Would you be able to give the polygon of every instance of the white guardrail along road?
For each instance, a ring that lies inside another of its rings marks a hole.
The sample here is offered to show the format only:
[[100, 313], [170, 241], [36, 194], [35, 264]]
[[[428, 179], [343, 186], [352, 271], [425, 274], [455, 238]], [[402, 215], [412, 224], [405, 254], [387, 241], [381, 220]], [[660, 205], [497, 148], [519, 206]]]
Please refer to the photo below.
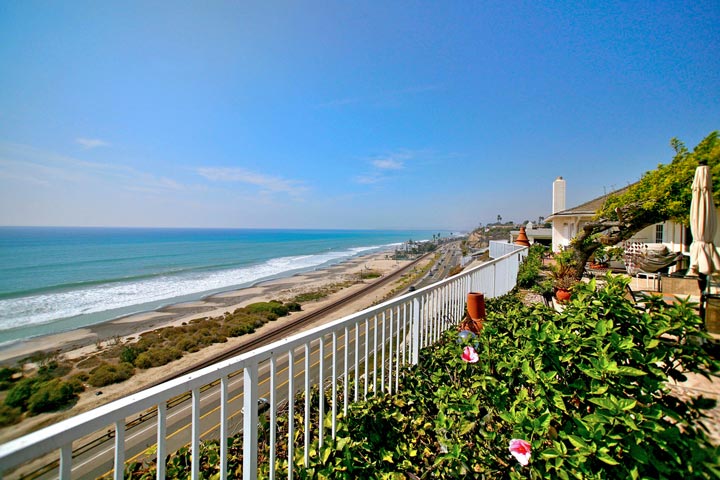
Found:
[[[436, 342], [445, 330], [456, 326], [462, 318], [468, 291], [480, 291], [490, 298], [505, 294], [515, 286], [518, 268], [528, 249], [512, 244], [491, 242], [490, 251], [494, 259], [452, 277], [378, 305], [126, 397], [45, 428], [0, 446], [0, 474], [12, 477], [12, 470], [47, 454], [59, 451], [59, 466], [48, 478], [93, 478], [112, 471], [115, 479], [122, 479], [124, 463], [153, 447], [159, 459], [185, 445], [190, 445], [192, 479], [199, 479], [199, 446], [201, 441], [228, 437], [243, 431], [243, 478], [249, 480], [258, 477], [258, 401], [269, 410], [270, 451], [268, 460], [271, 479], [275, 478], [275, 458], [279, 445], [287, 450], [289, 462], [288, 477], [292, 478], [294, 450], [300, 448], [307, 463], [310, 443], [335, 437], [337, 416], [340, 410], [347, 413], [348, 403], [360, 400], [379, 390], [390, 394], [398, 390], [401, 366], [417, 363], [422, 348]], [[89, 454], [73, 452], [73, 442], [93, 434], [107, 434], [109, 428], [115, 445]], [[305, 392], [303, 437], [293, 444], [295, 430], [293, 398], [300, 392]], [[288, 435], [277, 439], [277, 412], [280, 404], [288, 406]], [[227, 441], [219, 443], [221, 479], [227, 478]], [[126, 430], [128, 420], [150, 410], [156, 413], [152, 419]], [[171, 399], [191, 392], [190, 404], [167, 404]], [[310, 410], [319, 409], [320, 422], [310, 426]], [[320, 384], [318, 404], [312, 405], [311, 390]], [[165, 479], [164, 462], [158, 462], [157, 478]], [[338, 388], [342, 388], [341, 398], [336, 402]], [[330, 411], [324, 411], [327, 394]]]

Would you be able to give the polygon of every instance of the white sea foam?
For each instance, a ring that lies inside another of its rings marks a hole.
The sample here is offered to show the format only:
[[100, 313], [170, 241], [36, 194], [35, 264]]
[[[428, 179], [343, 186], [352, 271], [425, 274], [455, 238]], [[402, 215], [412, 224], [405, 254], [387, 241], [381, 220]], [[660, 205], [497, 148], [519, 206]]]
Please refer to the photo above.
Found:
[[57, 320], [88, 314], [92, 314], [191, 295], [215, 291], [235, 286], [251, 284], [265, 278], [279, 276], [291, 272], [310, 269], [325, 264], [334, 262], [383, 247], [373, 246], [352, 248], [344, 251], [331, 251], [321, 254], [275, 258], [261, 264], [237, 269], [158, 277], [142, 281], [97, 285], [74, 290], [0, 300], [0, 331], [21, 327], [50, 323]]

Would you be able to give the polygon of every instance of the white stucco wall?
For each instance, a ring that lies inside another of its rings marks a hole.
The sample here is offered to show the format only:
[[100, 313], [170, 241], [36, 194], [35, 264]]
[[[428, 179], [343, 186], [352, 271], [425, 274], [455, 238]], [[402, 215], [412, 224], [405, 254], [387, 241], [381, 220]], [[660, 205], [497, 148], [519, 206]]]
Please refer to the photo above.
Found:
[[552, 220], [552, 249], [554, 252], [558, 252], [568, 245], [572, 239], [585, 224], [586, 223], [591, 220], [591, 217], [576, 217], [568, 216], [566, 217], [560, 217]]

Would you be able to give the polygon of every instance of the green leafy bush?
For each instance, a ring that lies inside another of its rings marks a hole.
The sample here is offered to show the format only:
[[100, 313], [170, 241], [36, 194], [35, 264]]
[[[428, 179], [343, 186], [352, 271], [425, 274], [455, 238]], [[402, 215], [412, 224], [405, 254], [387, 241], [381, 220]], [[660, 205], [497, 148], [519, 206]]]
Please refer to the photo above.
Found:
[[[541, 307], [526, 307], [511, 300], [488, 302], [488, 319], [480, 336], [467, 344], [457, 343], [457, 333], [449, 333], [441, 342], [422, 351], [420, 364], [405, 375], [399, 395], [379, 397], [354, 405], [338, 431], [337, 442], [318, 450], [315, 443], [310, 468], [299, 470], [298, 478], [399, 478], [403, 477], [436, 478], [716, 478], [720, 472], [718, 449], [711, 445], [698, 421], [714, 402], [701, 398], [686, 401], [675, 396], [667, 386], [668, 378], [683, 380], [687, 372], [706, 374], [719, 368], [696, 339], [708, 337], [700, 330], [701, 322], [687, 302], [667, 308], [661, 300], [651, 299], [645, 313], [623, 298], [624, 282], [610, 276], [606, 287], [598, 290], [594, 282], [577, 286], [573, 298], [560, 315]], [[529, 466], [521, 466], [507, 449], [512, 438], [525, 439], [533, 446]], [[477, 348], [480, 360], [476, 363], [463, 362], [461, 355], [465, 346]]]
[[301, 304], [295, 301], [293, 302], [289, 302], [285, 304], [290, 312], [295, 312], [302, 311]]
[[119, 365], [115, 365], [107, 363], [103, 363], [89, 372], [90, 376], [88, 380], [89, 384], [95, 387], [100, 387], [124, 381], [131, 377], [134, 373], [133, 365], [126, 363], [120, 363]]
[[315, 291], [313, 292], [302, 293], [295, 296], [294, 299], [295, 302], [303, 303], [320, 300], [326, 298], [329, 294], [329, 292], [321, 291]]
[[22, 416], [22, 412], [20, 408], [12, 407], [4, 404], [0, 406], [0, 427], [4, 427], [16, 424], [21, 420]]
[[0, 391], [8, 390], [10, 388], [14, 385], [15, 381], [13, 377], [15, 374], [20, 372], [20, 369], [16, 368], [8, 367], [2, 367], [0, 370]]
[[[47, 371], [44, 378], [38, 375], [20, 380], [9, 390], [5, 400], [5, 405], [10, 408], [16, 408], [20, 412], [28, 412], [32, 415], [44, 412], [54, 411], [69, 406], [77, 400], [77, 393], [84, 391], [84, 386], [79, 378], [74, 377], [67, 381], [56, 378], [48, 377]], [[6, 409], [7, 415], [11, 417], [13, 413]]]
[[250, 304], [245, 307], [245, 310], [250, 313], [265, 313], [269, 312], [274, 314], [280, 317], [288, 315], [289, 311], [289, 307], [278, 301], [272, 301], [270, 302], [259, 302]]
[[127, 346], [122, 349], [120, 356], [120, 361], [122, 362], [134, 364], [136, 359], [140, 353], [138, 349], [133, 346]]
[[75, 366], [79, 369], [92, 369], [102, 364], [103, 362], [97, 355], [93, 355], [85, 358], [77, 362]]
[[78, 398], [76, 391], [77, 386], [72, 382], [66, 382], [59, 379], [52, 379], [51, 381], [36, 384], [37, 387], [27, 401], [27, 410], [32, 415], [36, 415], [40, 413], [54, 411], [64, 408], [74, 403]]
[[35, 378], [23, 378], [16, 383], [7, 393], [4, 403], [9, 406], [19, 408], [25, 411], [28, 400], [32, 394], [34, 387], [38, 380]]
[[[689, 371], [705, 374], [718, 370], [718, 364], [697, 339], [706, 338], [691, 305], [684, 302], [668, 308], [657, 298], [648, 300], [645, 313], [623, 298], [625, 283], [609, 276], [607, 287], [598, 290], [594, 282], [579, 285], [563, 313], [557, 314], [547, 308], [522, 306], [514, 294], [487, 301], [488, 318], [479, 337], [460, 341], [455, 331], [421, 352], [420, 363], [404, 372], [399, 392], [392, 396], [370, 396], [367, 401], [351, 405], [348, 415], [338, 417], [336, 440], [327, 439], [321, 449], [316, 440], [309, 449], [310, 465], [304, 468], [302, 447], [295, 450], [296, 479], [337, 478], [534, 478], [604, 478], [633, 479], [717, 478], [720, 471], [718, 449], [711, 445], [698, 421], [713, 403], [702, 397], [685, 401], [674, 396], [667, 386], [668, 377], [682, 380]], [[189, 478], [190, 456], [186, 448], [167, 457], [167, 474], [174, 478]], [[209, 441], [201, 447], [201, 468], [208, 476], [217, 475], [219, 445]], [[527, 440], [533, 448], [528, 466], [523, 466], [511, 456], [508, 447], [512, 438]], [[230, 464], [233, 475], [240, 476], [242, 434], [228, 439]], [[152, 478], [154, 465], [133, 463], [126, 469], [126, 478]], [[304, 425], [302, 393], [295, 398], [295, 438], [302, 438]], [[287, 451], [278, 443], [276, 475], [287, 477]], [[267, 425], [261, 417], [259, 448], [262, 458], [267, 458]], [[478, 350], [479, 362], [469, 363], [460, 358], [466, 346]], [[278, 417], [278, 439], [287, 434], [287, 415]], [[317, 408], [319, 397], [315, 388], [309, 402]], [[259, 478], [267, 475], [267, 464], [259, 465]], [[318, 425], [318, 411], [311, 412], [311, 425]], [[325, 413], [330, 411], [329, 391], [325, 397]], [[336, 397], [342, 402], [342, 388]]]
[[517, 286], [524, 288], [529, 288], [536, 284], [542, 264], [542, 256], [547, 248], [540, 244], [534, 244], [528, 249], [528, 253], [526, 257], [519, 267], [517, 279]]
[[8, 367], [1, 367], [0, 370], [0, 382], [7, 382], [12, 380], [13, 375], [20, 372], [20, 369], [16, 368]]
[[60, 363], [56, 360], [51, 360], [47, 362], [40, 365], [38, 369], [37, 376], [44, 380], [48, 380], [54, 378], [59, 378], [67, 374], [72, 370], [72, 366], [66, 363]]
[[135, 366], [142, 369], [146, 369], [164, 365], [183, 356], [182, 351], [174, 348], [155, 348], [139, 354], [135, 360]]

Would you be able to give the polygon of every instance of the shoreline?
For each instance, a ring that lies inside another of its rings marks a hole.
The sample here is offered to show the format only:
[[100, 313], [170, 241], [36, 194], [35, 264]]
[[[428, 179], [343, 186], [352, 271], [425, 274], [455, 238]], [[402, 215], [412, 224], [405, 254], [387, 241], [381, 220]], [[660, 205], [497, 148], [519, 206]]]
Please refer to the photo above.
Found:
[[[136, 371], [130, 387], [125, 381], [100, 388], [88, 387], [79, 396], [77, 403], [71, 408], [24, 418], [20, 423], [0, 429], [0, 443], [13, 439], [94, 408], [165, 380], [175, 372], [180, 372], [196, 364], [265, 335], [272, 330], [281, 328], [299, 315], [310, 313], [353, 293], [374, 281], [373, 279], [360, 280], [358, 274], [362, 271], [373, 270], [386, 276], [413, 261], [384, 259], [387, 252], [375, 252], [370, 254], [358, 256], [325, 268], [265, 282], [256, 286], [219, 293], [200, 302], [187, 302], [166, 307], [171, 312], [149, 312], [129, 316], [89, 328], [26, 340], [11, 349], [0, 350], [0, 365], [17, 365], [17, 360], [26, 358], [40, 350], [56, 352], [59, 359], [74, 362], [100, 354], [118, 342], [123, 343], [136, 340], [140, 334], [169, 326], [177, 326], [197, 318], [218, 316], [251, 303], [275, 299], [286, 301], [297, 295], [353, 279], [351, 284], [318, 300], [305, 302], [301, 312], [295, 312], [268, 323], [254, 332], [237, 337], [229, 338], [227, 342], [210, 345], [194, 353], [187, 353], [180, 358], [166, 365]], [[306, 325], [304, 329], [312, 328], [328, 321], [338, 319], [369, 307], [378, 302], [398, 284], [393, 282], [372, 295], [360, 298]], [[22, 364], [24, 372], [33, 372], [38, 365], [29, 361]], [[98, 337], [107, 333], [114, 336]]]
[[398, 268], [402, 261], [390, 260], [385, 258], [390, 250], [381, 250], [348, 258], [342, 261], [325, 266], [284, 276], [258, 281], [249, 286], [213, 293], [199, 299], [169, 304], [152, 310], [125, 315], [106, 321], [62, 332], [45, 334], [9, 342], [0, 346], [0, 365], [10, 366], [39, 353], [68, 354], [72, 359], [81, 356], [73, 353], [88, 348], [98, 349], [101, 344], [108, 344], [120, 338], [124, 340], [163, 327], [177, 325], [197, 318], [218, 316], [253, 302], [275, 299], [286, 301], [302, 290], [310, 290], [341, 281], [348, 281], [340, 277], [358, 275], [362, 269], [376, 270], [384, 274], [391, 270], [388, 264], [395, 264]]

